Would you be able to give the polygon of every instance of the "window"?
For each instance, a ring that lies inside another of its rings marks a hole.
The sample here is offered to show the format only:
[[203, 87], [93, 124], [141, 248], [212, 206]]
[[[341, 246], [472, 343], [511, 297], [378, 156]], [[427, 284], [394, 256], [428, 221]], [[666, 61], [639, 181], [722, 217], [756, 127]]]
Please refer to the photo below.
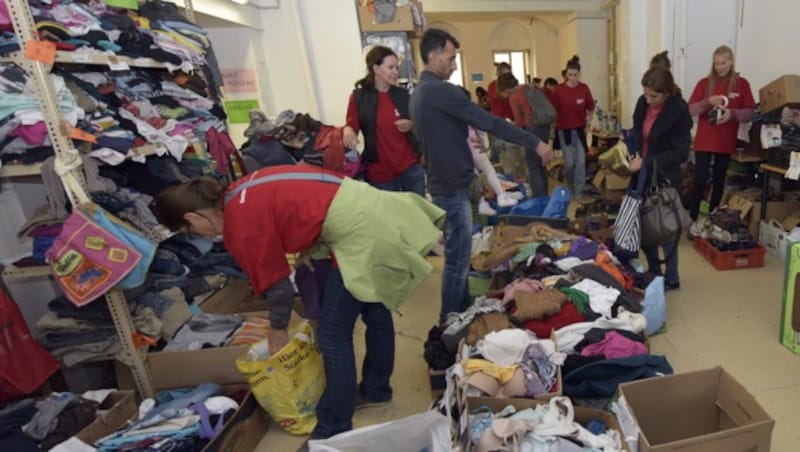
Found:
[[528, 72], [527, 61], [528, 63], [527, 51], [494, 51], [494, 64], [504, 62], [510, 64], [512, 73], [520, 84], [526, 83], [526, 75]]
[[464, 81], [462, 67], [462, 62], [461, 53], [457, 51], [456, 56], [456, 70], [453, 72], [448, 81], [453, 84], [459, 86], [464, 87]]

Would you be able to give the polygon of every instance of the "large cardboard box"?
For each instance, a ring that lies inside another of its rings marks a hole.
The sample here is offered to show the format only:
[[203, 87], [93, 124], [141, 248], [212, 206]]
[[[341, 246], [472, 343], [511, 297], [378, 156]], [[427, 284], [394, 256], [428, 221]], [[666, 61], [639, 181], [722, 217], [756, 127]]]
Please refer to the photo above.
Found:
[[[756, 240], [759, 236], [761, 203], [752, 199], [752, 195], [733, 193], [727, 201], [729, 207], [740, 210], [740, 217], [748, 226], [749, 231]], [[774, 218], [782, 221], [800, 209], [800, 202], [794, 201], [772, 201], [767, 203], [766, 219]]]
[[621, 200], [626, 192], [630, 181], [630, 177], [622, 177], [617, 175], [606, 169], [602, 169], [598, 171], [593, 180], [593, 184], [600, 192], [601, 199], [616, 200]]
[[96, 441], [125, 426], [127, 421], [138, 414], [138, 406], [135, 399], [135, 395], [134, 391], [127, 390], [112, 392], [100, 405], [98, 408], [99, 415], [96, 420], [82, 430], [75, 436], [85, 443], [91, 445]]
[[414, 31], [414, 26], [413, 17], [410, 3], [396, 8], [394, 20], [387, 23], [378, 23], [375, 18], [373, 13], [368, 7], [362, 6], [358, 7], [359, 22], [361, 27], [361, 32], [383, 32], [406, 31]]
[[792, 107], [796, 107], [800, 106], [800, 76], [796, 75], [785, 75], [760, 88], [759, 93], [762, 113], [768, 113], [788, 105]]
[[638, 451], [643, 452], [679, 451], [684, 452], [734, 452], [769, 451], [772, 432], [775, 422], [758, 403], [753, 395], [721, 366], [709, 369], [641, 380], [619, 385], [619, 404], [622, 410], [621, 423], [627, 434], [631, 425], [639, 426]]
[[[525, 399], [500, 399], [484, 397], [468, 397], [466, 405], [467, 413], [479, 407], [487, 407], [493, 412], [499, 412], [507, 406], [511, 405], [518, 411], [549, 403], [549, 401]], [[610, 412], [575, 406], [574, 409], [574, 417], [575, 421], [584, 426], [592, 419], [600, 419], [610, 428], [622, 432], [621, 428], [616, 418]], [[472, 446], [472, 439], [470, 436], [470, 431], [467, 427], [466, 432], [464, 448], [466, 452], [472, 451], [476, 449]], [[627, 451], [631, 450], [623, 440], [623, 448]]]
[[226, 314], [242, 312], [250, 312], [263, 309], [265, 305], [257, 309], [252, 309], [252, 303], [254, 299], [251, 286], [248, 280], [233, 279], [223, 287], [219, 289], [207, 298], [197, 303], [198, 306], [202, 312], [214, 314]]

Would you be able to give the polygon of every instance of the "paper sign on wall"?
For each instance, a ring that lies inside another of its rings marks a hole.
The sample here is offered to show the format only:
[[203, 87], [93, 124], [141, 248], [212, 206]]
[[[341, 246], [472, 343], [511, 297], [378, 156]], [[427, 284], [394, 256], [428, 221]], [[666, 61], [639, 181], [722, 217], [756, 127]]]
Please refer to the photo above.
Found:
[[259, 109], [259, 102], [255, 99], [251, 99], [249, 100], [239, 100], [225, 101], [224, 104], [225, 110], [228, 116], [228, 122], [231, 124], [245, 124], [250, 122], [249, 113], [252, 109]]
[[238, 68], [234, 69], [221, 69], [223, 80], [223, 88], [226, 93], [244, 93], [257, 92], [256, 78], [254, 69]]

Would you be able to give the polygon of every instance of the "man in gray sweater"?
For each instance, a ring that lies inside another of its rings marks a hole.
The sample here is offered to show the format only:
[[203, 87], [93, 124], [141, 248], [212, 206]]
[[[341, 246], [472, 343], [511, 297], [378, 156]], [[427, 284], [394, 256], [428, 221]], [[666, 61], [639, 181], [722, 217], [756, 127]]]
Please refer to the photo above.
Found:
[[451, 34], [439, 29], [429, 29], [424, 34], [420, 47], [425, 68], [420, 77], [420, 81], [410, 99], [410, 114], [426, 161], [428, 180], [428, 188], [435, 204], [447, 211], [445, 226], [445, 262], [442, 281], [442, 306], [440, 314], [440, 323], [444, 321], [449, 312], [463, 312], [471, 302], [468, 295], [467, 278], [471, 248], [472, 220], [471, 206], [468, 196], [468, 187], [475, 176], [473, 158], [467, 140], [469, 126], [486, 131], [505, 140], [524, 146], [528, 152], [537, 152], [546, 166], [554, 157], [550, 146], [535, 136], [489, 113], [470, 101], [461, 88], [446, 82], [456, 68], [455, 58], [459, 43]]

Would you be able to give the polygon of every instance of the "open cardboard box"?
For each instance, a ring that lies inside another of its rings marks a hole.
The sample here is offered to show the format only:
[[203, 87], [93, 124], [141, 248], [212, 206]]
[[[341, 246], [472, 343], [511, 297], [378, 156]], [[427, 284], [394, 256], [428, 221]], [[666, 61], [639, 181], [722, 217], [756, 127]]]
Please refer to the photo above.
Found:
[[[466, 405], [467, 414], [478, 407], [487, 407], [493, 412], [499, 412], [507, 406], [511, 405], [518, 411], [549, 403], [550, 401], [530, 399], [500, 399], [484, 397], [468, 397]], [[623, 439], [622, 444], [624, 450], [629, 451], [631, 450], [625, 442], [620, 425], [614, 415], [610, 412], [575, 406], [574, 407], [575, 422], [585, 426], [588, 421], [599, 418], [605, 423], [607, 427], [618, 431]], [[463, 444], [465, 452], [469, 452], [476, 449], [470, 436], [470, 429], [466, 428], [467, 433]]]
[[768, 451], [775, 422], [758, 403], [752, 394], [722, 367], [641, 380], [622, 384], [619, 388], [621, 410], [624, 414], [620, 418], [627, 434], [629, 425], [638, 425], [638, 451], [643, 452], [679, 451], [684, 452], [725, 452]]
[[616, 200], [621, 200], [626, 192], [630, 181], [630, 177], [621, 177], [606, 169], [602, 169], [598, 171], [593, 180], [593, 184], [600, 192], [601, 199]]

